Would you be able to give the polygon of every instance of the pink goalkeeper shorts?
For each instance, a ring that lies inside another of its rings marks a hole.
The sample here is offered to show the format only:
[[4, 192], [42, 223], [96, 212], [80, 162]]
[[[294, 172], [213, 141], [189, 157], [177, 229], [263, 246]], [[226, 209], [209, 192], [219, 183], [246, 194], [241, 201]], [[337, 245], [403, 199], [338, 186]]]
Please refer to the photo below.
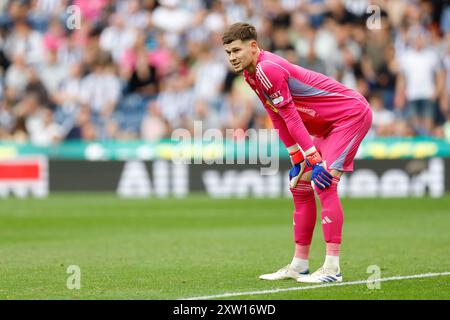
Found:
[[356, 124], [340, 129], [339, 128], [331, 131], [327, 136], [313, 139], [314, 144], [321, 155], [323, 160], [326, 161], [326, 165], [329, 170], [333, 169], [341, 171], [353, 171], [353, 165], [355, 156], [360, 145], [372, 125], [372, 112], [369, 108], [364, 116]]

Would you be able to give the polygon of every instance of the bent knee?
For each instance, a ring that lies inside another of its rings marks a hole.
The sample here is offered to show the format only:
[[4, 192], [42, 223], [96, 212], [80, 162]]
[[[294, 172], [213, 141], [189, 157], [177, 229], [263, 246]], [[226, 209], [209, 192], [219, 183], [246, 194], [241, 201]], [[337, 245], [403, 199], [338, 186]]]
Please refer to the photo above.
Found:
[[330, 172], [330, 173], [333, 177], [337, 177], [340, 178], [343, 174], [345, 172], [334, 169], [331, 169]]

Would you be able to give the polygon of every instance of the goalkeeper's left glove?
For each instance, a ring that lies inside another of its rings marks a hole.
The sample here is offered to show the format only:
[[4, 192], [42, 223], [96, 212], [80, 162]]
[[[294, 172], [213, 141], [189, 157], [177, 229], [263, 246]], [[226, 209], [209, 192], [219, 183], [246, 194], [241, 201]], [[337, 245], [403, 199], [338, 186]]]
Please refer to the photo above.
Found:
[[306, 157], [306, 162], [309, 167], [312, 167], [312, 172], [311, 179], [318, 188], [322, 190], [330, 186], [332, 182], [333, 177], [327, 170], [318, 151], [315, 152], [307, 156]]
[[301, 150], [300, 149], [291, 153], [290, 154], [290, 155], [292, 166], [289, 172], [290, 187], [295, 188], [297, 184], [299, 179], [303, 172], [305, 167], [305, 163], [303, 154]]

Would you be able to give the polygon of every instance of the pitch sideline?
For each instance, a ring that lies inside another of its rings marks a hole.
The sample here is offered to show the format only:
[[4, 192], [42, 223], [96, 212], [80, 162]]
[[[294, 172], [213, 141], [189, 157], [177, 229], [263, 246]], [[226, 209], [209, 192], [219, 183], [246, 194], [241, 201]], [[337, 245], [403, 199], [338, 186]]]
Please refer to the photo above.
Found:
[[269, 294], [281, 292], [303, 290], [315, 289], [319, 288], [340, 286], [353, 285], [365, 284], [370, 283], [391, 281], [400, 280], [420, 278], [434, 277], [441, 276], [446, 276], [450, 275], [450, 272], [443, 272], [439, 273], [430, 273], [413, 275], [405, 276], [396, 276], [378, 279], [362, 280], [336, 283], [315, 285], [300, 286], [288, 288], [282, 288], [266, 290], [244, 292], [228, 293], [214, 295], [193, 297], [189, 298], [181, 298], [177, 300], [204, 300], [222, 298], [241, 296], [246, 295], [250, 295]]

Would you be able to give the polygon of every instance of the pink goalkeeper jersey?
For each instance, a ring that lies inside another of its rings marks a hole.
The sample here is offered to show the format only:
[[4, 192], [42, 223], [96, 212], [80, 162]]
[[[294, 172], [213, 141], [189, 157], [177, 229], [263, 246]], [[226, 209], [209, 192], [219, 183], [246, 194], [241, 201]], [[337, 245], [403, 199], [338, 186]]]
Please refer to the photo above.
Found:
[[369, 110], [369, 105], [365, 98], [357, 92], [324, 75], [290, 63], [285, 59], [272, 53], [261, 50], [254, 73], [251, 74], [244, 69], [244, 76], [246, 81], [259, 97], [270, 117], [275, 128], [279, 130], [280, 138], [287, 148], [297, 143], [305, 151], [314, 146], [310, 136], [323, 137], [333, 131], [337, 131], [348, 126], [357, 124]]

